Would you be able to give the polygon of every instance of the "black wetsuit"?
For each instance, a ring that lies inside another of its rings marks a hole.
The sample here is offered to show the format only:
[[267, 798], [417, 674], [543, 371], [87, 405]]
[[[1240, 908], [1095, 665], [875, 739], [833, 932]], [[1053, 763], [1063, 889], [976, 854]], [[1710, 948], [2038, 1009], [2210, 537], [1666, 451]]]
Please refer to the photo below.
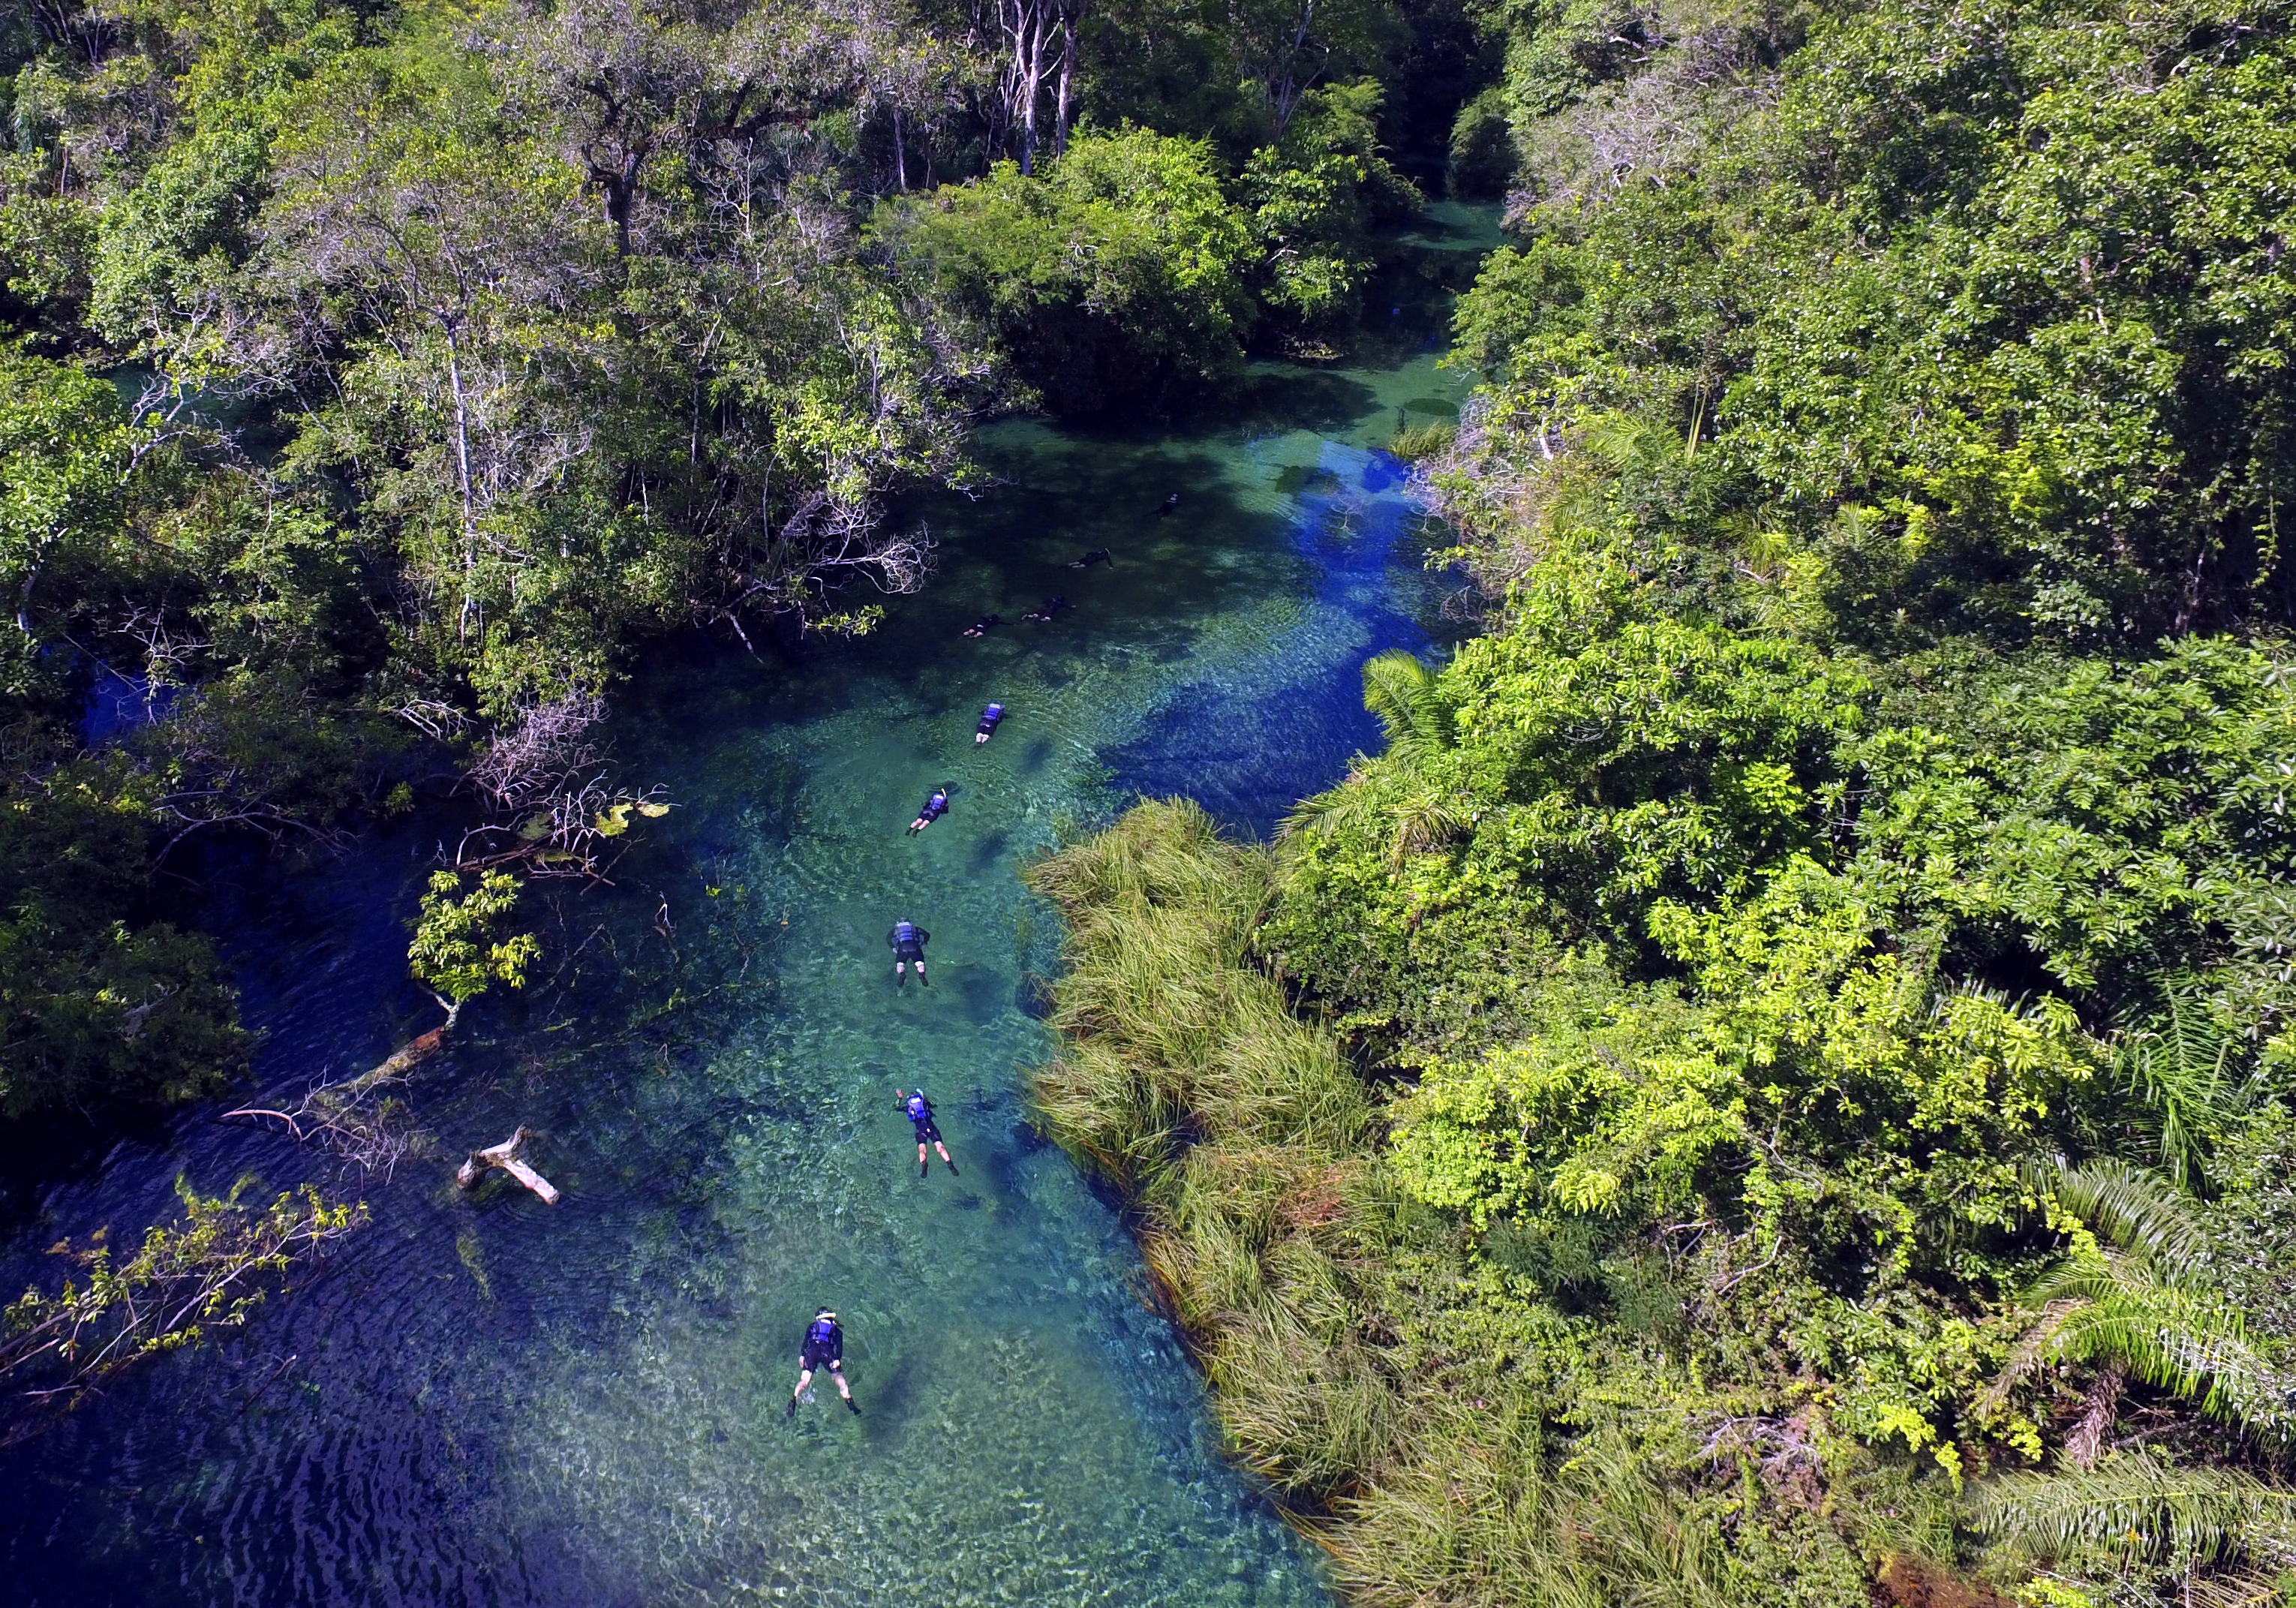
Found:
[[949, 806], [947, 792], [937, 789], [921, 808], [918, 818], [929, 825], [948, 811]]
[[[925, 959], [923, 946], [930, 940], [930, 934], [921, 927], [912, 923], [897, 923], [889, 932], [889, 944], [896, 949], [897, 962], [913, 962], [922, 964]], [[901, 927], [908, 926], [910, 936], [906, 941], [901, 936]]]
[[991, 735], [1004, 715], [1004, 710], [1001, 704], [991, 703], [984, 710], [977, 728], [977, 736], [984, 737]]
[[962, 634], [967, 636], [978, 636], [983, 635], [1001, 623], [1000, 616], [995, 614], [990, 614], [981, 618]]
[[942, 1136], [934, 1120], [932, 1105], [921, 1091], [914, 1091], [905, 1103], [905, 1109], [914, 1127], [917, 1142], [920, 1146], [941, 1142]]
[[817, 1318], [808, 1328], [801, 1356], [802, 1367], [808, 1372], [816, 1372], [826, 1366], [841, 1365], [842, 1335], [840, 1325], [832, 1318]]
[[1070, 567], [1073, 569], [1085, 569], [1097, 562], [1107, 562], [1112, 566], [1112, 553], [1109, 548], [1090, 550], [1077, 561], [1071, 561]]

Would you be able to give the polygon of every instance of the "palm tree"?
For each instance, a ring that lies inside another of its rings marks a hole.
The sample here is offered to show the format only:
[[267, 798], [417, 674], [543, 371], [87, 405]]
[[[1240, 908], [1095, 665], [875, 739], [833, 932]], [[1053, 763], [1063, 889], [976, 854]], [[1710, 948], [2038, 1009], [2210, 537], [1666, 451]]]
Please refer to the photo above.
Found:
[[2190, 1401], [2203, 1412], [2265, 1439], [2285, 1443], [2296, 1428], [2291, 1385], [2249, 1341], [2243, 1313], [2208, 1283], [2193, 1197], [2158, 1172], [2111, 1158], [2097, 1158], [2077, 1166], [2059, 1162], [2038, 1171], [2035, 1182], [2093, 1228], [2095, 1239], [2042, 1275], [2024, 1293], [2024, 1302], [2037, 1311], [2037, 1323], [1992, 1391], [2004, 1392], [2018, 1375], [2047, 1360], [2099, 1366], [2087, 1413], [2068, 1443], [2067, 1451], [2084, 1469], [2094, 1463], [2126, 1379], [2133, 1377]]
[[2169, 1466], [2140, 1452], [2103, 1452], [2127, 1380], [2137, 1378], [2269, 1442], [2286, 1445], [2296, 1423], [2291, 1384], [2249, 1341], [2243, 1313], [2210, 1284], [2194, 1196], [2161, 1171], [2100, 1157], [2076, 1166], [2060, 1161], [2030, 1169], [2029, 1181], [2091, 1227], [2072, 1252], [2029, 1287], [2022, 1299], [2037, 1314], [2024, 1342], [1986, 1393], [1998, 1404], [2017, 1379], [2047, 1360], [2095, 1366], [2087, 1409], [2065, 1442], [2070, 1469], [2001, 1476], [1980, 1489], [1974, 1515], [1979, 1529], [2024, 1558], [2111, 1579], [2139, 1562], [2169, 1564], [2184, 1572], [2186, 1601], [2264, 1602], [2253, 1588], [2296, 1560], [2296, 1490], [2234, 1468]]
[[[1978, 1530], [2027, 1559], [2108, 1577], [2121, 1575], [2137, 1561], [2171, 1563], [2185, 1571], [2188, 1600], [2273, 1602], [2279, 1595], [2269, 1588], [2269, 1572], [2296, 1560], [2296, 1490], [2228, 1468], [2171, 1466], [2138, 1452], [2115, 1456], [2094, 1469], [2070, 1473], [2012, 1474], [1988, 1481], [1977, 1495], [1973, 1517]], [[2200, 1590], [2202, 1571], [2214, 1566], [2214, 1586], [2263, 1585], [2261, 1594]]]
[[1441, 700], [1438, 674], [1413, 654], [1402, 650], [1391, 650], [1370, 659], [1363, 668], [1364, 707], [1381, 719], [1389, 741], [1389, 752], [1400, 763], [1413, 766], [1439, 751], [1452, 748], [1456, 741], [1450, 708]]
[[1390, 866], [1398, 868], [1411, 855], [1431, 851], [1456, 836], [1471, 821], [1456, 792], [1414, 775], [1431, 758], [1456, 745], [1452, 712], [1441, 695], [1438, 674], [1411, 653], [1398, 649], [1371, 658], [1363, 669], [1365, 707], [1382, 720], [1394, 767], [1385, 774], [1354, 771], [1341, 785], [1300, 803], [1286, 817], [1278, 834], [1287, 839], [1309, 832], [1327, 839], [1352, 829], [1371, 830], [1392, 823]]

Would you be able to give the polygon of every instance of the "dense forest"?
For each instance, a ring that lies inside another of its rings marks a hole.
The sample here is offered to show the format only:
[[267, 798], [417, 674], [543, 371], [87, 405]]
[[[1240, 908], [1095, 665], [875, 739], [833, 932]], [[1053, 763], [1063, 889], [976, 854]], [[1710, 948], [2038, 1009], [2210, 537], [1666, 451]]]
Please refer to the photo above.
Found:
[[1201, 1349], [1233, 1448], [1302, 1505], [1364, 1604], [2266, 1604], [2296, 1592], [2289, 1115], [2296, 1087], [2295, 696], [2279, 506], [2296, 488], [2292, 43], [2284, 10], [1886, 2], [1819, 10], [1556, 4], [1507, 13], [1505, 74], [1459, 119], [1460, 160], [1512, 160], [1513, 231], [1457, 313], [1456, 357], [1483, 381], [1458, 431], [1406, 440], [1479, 588], [1484, 630], [1439, 669], [1397, 653], [1366, 667], [1364, 693], [1390, 741], [1265, 849], [1226, 843], [1186, 804], [1147, 804], [1036, 874], [1077, 931], [1057, 1017], [1071, 1042], [1041, 1082], [1047, 1119], [1072, 1148], [1139, 1195], [1150, 1260]]
[[[1248, 353], [1344, 350], [1387, 228], [1438, 192], [1504, 197], [1511, 237], [1458, 307], [1454, 360], [1480, 381], [1458, 426], [1401, 437], [1480, 628], [1449, 663], [1376, 658], [1363, 689], [1390, 740], [1265, 847], [1226, 842], [1189, 806], [1147, 804], [1035, 873], [1073, 929], [1042, 1120], [1137, 1201], [1148, 1261], [1213, 1380], [1230, 1448], [1283, 1494], [1364, 1604], [2226, 1604], [2296, 1600], [2290, 1160], [2296, 716], [2278, 504], [2296, 487], [2296, 43], [2285, 6], [1944, 0], [1712, 6], [1701, 0], [1151, 0], [954, 4], [30, 3], [8, 13], [0, 182], [0, 1113], [92, 1123], [226, 1087], [250, 1044], [193, 894], [207, 856], [258, 846], [291, 867], [417, 807], [455, 811], [461, 845], [433, 881], [409, 961], [447, 1009], [522, 977], [521, 882], [594, 874], [660, 801], [600, 737], [618, 685], [651, 644], [700, 631], [740, 645], [870, 629], [933, 569], [933, 534], [895, 515], [904, 489], [977, 485], [968, 431], [996, 414], [1168, 411], [1227, 385]], [[186, 1220], [72, 1290], [12, 1307], [7, 1362], [150, 1350], [116, 1312], [139, 1279], [197, 1291], [217, 1266], [272, 1268], [358, 1218], [316, 1194], [265, 1206], [186, 1195]]]

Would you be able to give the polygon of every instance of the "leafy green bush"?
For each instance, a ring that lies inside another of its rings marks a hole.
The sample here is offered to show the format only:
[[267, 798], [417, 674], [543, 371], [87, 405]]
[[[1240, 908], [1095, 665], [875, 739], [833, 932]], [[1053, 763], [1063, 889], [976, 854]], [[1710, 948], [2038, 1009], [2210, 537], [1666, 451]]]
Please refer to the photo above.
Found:
[[1035, 177], [1004, 162], [974, 183], [882, 204], [873, 229], [909, 277], [980, 320], [1027, 385], [1057, 409], [1088, 412], [1119, 398], [1205, 381], [1225, 373], [1239, 358], [1241, 335], [1251, 315], [1245, 278], [1250, 239], [1245, 219], [1228, 201], [1205, 144], [1128, 127], [1113, 131], [1079, 129], [1066, 152]]

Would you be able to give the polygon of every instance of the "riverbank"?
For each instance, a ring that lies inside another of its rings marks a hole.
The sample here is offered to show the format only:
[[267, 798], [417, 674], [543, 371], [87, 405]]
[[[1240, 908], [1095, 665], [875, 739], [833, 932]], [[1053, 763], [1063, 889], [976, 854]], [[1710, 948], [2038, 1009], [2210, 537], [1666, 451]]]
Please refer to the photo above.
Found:
[[1177, 800], [1139, 805], [1113, 826], [1039, 863], [1029, 878], [1070, 922], [1068, 966], [1054, 993], [1063, 1053], [1037, 1074], [1037, 1105], [1048, 1133], [1135, 1202], [1144, 1257], [1209, 1379], [1227, 1448], [1284, 1494], [1299, 1522], [1331, 1554], [1343, 1596], [1359, 1608], [1612, 1608], [1625, 1599], [1734, 1606], [1759, 1602], [1870, 1608], [1874, 1573], [1897, 1554], [1950, 1546], [1950, 1514], [1917, 1482], [1892, 1481], [1890, 1500], [1833, 1512], [1781, 1497], [1743, 1473], [1737, 1452], [1714, 1458], [1698, 1413], [1653, 1411], [1669, 1396], [1686, 1406], [1699, 1391], [1654, 1323], [1624, 1333], [1521, 1298], [1460, 1222], [1413, 1197], [1388, 1155], [1387, 1106], [1328, 1029], [1294, 1015], [1283, 991], [1248, 955], [1282, 874], [1275, 850], [1228, 841], [1198, 807]]

